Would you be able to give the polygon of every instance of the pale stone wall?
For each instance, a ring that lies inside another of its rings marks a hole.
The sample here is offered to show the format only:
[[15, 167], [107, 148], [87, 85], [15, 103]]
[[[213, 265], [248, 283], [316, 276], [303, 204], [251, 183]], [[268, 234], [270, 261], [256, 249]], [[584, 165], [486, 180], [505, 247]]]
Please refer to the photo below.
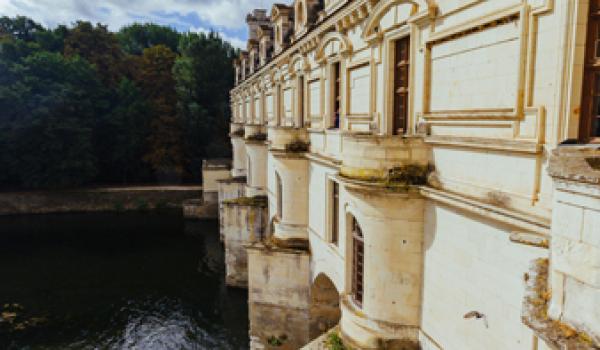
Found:
[[[512, 229], [476, 215], [471, 215], [446, 206], [430, 202], [426, 205], [425, 220], [422, 321], [421, 329], [445, 349], [532, 349], [533, 332], [521, 323], [521, 306], [523, 299], [523, 279], [531, 261], [536, 258], [548, 255], [545, 249], [512, 243], [508, 237]], [[477, 311], [485, 316], [481, 319], [463, 317], [471, 311]]]
[[252, 197], [253, 196], [265, 194], [266, 184], [267, 156], [267, 148], [264, 142], [252, 141], [247, 141], [246, 144], [247, 161], [248, 163], [246, 196]]
[[225, 258], [226, 274], [226, 284], [230, 286], [239, 287], [246, 287], [248, 282], [248, 261], [245, 246], [252, 243], [262, 241], [266, 232], [267, 220], [267, 211], [265, 207], [256, 205], [248, 205], [225, 202], [223, 208], [222, 216], [224, 231]]
[[247, 164], [246, 158], [247, 159], [245, 143], [243, 137], [236, 136], [238, 137], [231, 137], [232, 147], [233, 161], [232, 176], [236, 177], [241, 176], [246, 176], [247, 172], [246, 166]]
[[236, 198], [243, 197], [245, 193], [246, 180], [245, 177], [235, 177], [230, 179], [218, 181], [219, 192], [218, 193], [219, 218], [220, 230], [220, 237], [222, 242], [224, 239], [224, 233], [226, 225], [224, 214], [224, 202]]
[[553, 210], [551, 253], [551, 269], [550, 274], [552, 297], [548, 311], [551, 317], [574, 327], [586, 334], [600, 344], [600, 152], [594, 147], [576, 147], [570, 146], [556, 150], [552, 157], [550, 170], [554, 178], [556, 189]]
[[[271, 302], [264, 309], [297, 307], [283, 295], [291, 292], [286, 286], [303, 293], [320, 274], [329, 278], [341, 295], [341, 332], [347, 341], [360, 349], [400, 346], [397, 341], [418, 342], [425, 349], [545, 349], [549, 346], [521, 321], [521, 306], [524, 296], [523, 278], [532, 259], [552, 257], [553, 316], [596, 335], [597, 305], [589, 300], [597, 297], [596, 258], [597, 243], [590, 229], [598, 225], [596, 197], [588, 187], [563, 183], [555, 190], [548, 168], [548, 153], [568, 137], [577, 137], [587, 1], [515, 0], [498, 1], [426, 0], [405, 1], [391, 0], [326, 1], [317, 28], [293, 38], [288, 47], [277, 45], [281, 53], [236, 86], [231, 93], [248, 130], [259, 129], [269, 122], [267, 147], [263, 151], [247, 142], [245, 149], [234, 147], [234, 169], [241, 173], [240, 157], [251, 156], [247, 193], [267, 193], [276, 238], [308, 240], [310, 255], [297, 276], [281, 272], [266, 280], [258, 271], [274, 269], [290, 271], [296, 250], [282, 250], [273, 255], [262, 247], [254, 248], [257, 274], [250, 273], [250, 284], [261, 287], [251, 292], [251, 300]], [[410, 37], [406, 135], [393, 135], [395, 42]], [[362, 306], [353, 304], [351, 295], [352, 246], [348, 230], [350, 213], [358, 219], [365, 235], [365, 300]], [[431, 164], [436, 170], [416, 187], [405, 186], [404, 198], [389, 180], [390, 170]], [[332, 182], [340, 185], [339, 241], [332, 243]], [[339, 129], [334, 129], [334, 66], [340, 63]], [[310, 142], [310, 152], [291, 155], [284, 146], [295, 138]], [[276, 173], [283, 179], [283, 216], [277, 219]]]
[[298, 349], [310, 340], [309, 329], [310, 331], [309, 317], [310, 299], [309, 256], [306, 252], [275, 249], [257, 244], [248, 248], [248, 277], [250, 325], [251, 349], [261, 349], [268, 345], [268, 340], [272, 337], [281, 338], [283, 343], [282, 349]]
[[204, 203], [212, 203], [216, 204], [218, 202], [219, 182], [217, 181], [231, 178], [230, 160], [205, 160], [203, 163], [202, 175], [203, 183], [203, 199]]

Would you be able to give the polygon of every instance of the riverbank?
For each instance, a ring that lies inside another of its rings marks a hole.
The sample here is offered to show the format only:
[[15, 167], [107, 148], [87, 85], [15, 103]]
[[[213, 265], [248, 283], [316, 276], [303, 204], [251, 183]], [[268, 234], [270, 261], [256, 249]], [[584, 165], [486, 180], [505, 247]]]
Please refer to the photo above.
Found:
[[30, 191], [0, 192], [0, 216], [5, 215], [34, 214], [65, 213], [90, 212], [117, 211], [144, 210], [159, 208], [179, 208], [185, 200], [202, 197], [202, 186], [129, 186], [127, 187], [110, 187], [41, 191]]

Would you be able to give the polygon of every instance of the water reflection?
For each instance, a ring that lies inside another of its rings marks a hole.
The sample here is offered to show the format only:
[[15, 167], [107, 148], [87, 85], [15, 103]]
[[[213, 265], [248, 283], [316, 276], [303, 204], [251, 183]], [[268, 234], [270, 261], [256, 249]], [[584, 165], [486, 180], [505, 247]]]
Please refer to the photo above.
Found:
[[[177, 212], [159, 213], [56, 215], [0, 218], [0, 338], [0, 349], [248, 349], [248, 331], [246, 291], [230, 290], [223, 285], [223, 252], [219, 242], [217, 221], [185, 223]], [[7, 313], [15, 313], [15, 317], [4, 317]], [[14, 304], [21, 308], [15, 311]]]

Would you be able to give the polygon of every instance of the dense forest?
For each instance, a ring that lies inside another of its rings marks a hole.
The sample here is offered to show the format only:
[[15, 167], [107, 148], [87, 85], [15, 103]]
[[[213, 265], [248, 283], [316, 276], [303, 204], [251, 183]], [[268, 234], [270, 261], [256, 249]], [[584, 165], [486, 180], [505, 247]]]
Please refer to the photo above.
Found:
[[134, 24], [123, 28], [117, 33], [110, 32], [104, 25], [80, 21], [68, 26], [61, 25], [50, 30], [26, 17], [1, 17], [0, 22], [0, 188], [24, 189], [69, 187], [104, 184], [163, 183], [195, 182], [200, 179], [202, 158], [228, 157], [230, 151], [227, 138], [229, 107], [228, 92], [233, 84], [232, 61], [237, 51], [216, 34], [180, 33], [172, 28], [153, 24]]

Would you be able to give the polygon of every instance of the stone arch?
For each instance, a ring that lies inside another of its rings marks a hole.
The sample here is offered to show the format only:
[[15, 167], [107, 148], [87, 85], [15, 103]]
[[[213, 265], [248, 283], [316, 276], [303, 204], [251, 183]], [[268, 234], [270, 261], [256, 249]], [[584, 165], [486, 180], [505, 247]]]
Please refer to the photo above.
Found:
[[310, 310], [310, 338], [313, 339], [324, 333], [338, 324], [341, 317], [340, 300], [340, 293], [331, 279], [325, 273], [319, 273], [311, 285], [310, 294], [311, 299]]
[[303, 54], [298, 53], [291, 58], [288, 65], [288, 71], [289, 75], [293, 75], [297, 72], [296, 67], [296, 65], [300, 60], [302, 64], [301, 70], [304, 71], [308, 70], [310, 67], [309, 63], [306, 57], [307, 56], [301, 55]]
[[[420, 9], [419, 1], [413, 0], [385, 0], [377, 3], [370, 12], [370, 14], [365, 23], [362, 35], [363, 40], [367, 41], [371, 41], [379, 35], [376, 29], [378, 28], [381, 20], [389, 10], [393, 6], [405, 4], [412, 6], [411, 12], [411, 16], [416, 14]], [[426, 4], [428, 13], [431, 18], [435, 15], [437, 7], [434, 0], [423, 0]]]
[[353, 46], [351, 42], [347, 36], [336, 31], [332, 31], [324, 35], [321, 39], [317, 48], [316, 53], [316, 58], [318, 62], [322, 62], [326, 59], [325, 54], [325, 49], [328, 44], [333, 41], [337, 41], [340, 42], [340, 49], [338, 54], [343, 55], [348, 55], [352, 53]]

